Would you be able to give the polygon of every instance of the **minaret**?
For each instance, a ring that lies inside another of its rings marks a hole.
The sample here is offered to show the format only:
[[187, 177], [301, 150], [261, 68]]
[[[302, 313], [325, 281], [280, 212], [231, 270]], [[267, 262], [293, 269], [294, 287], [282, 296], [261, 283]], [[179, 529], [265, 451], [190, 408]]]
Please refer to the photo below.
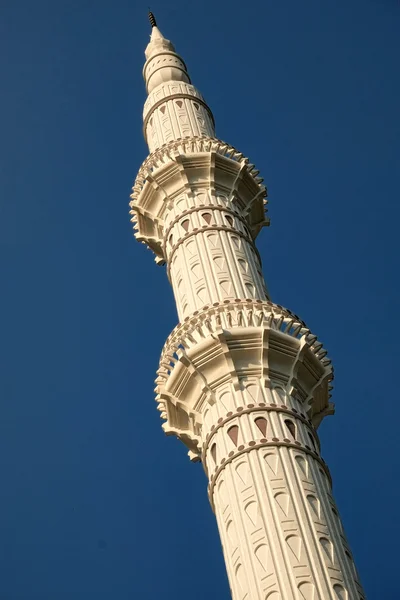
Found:
[[166, 341], [162, 352], [156, 382], [157, 401], [166, 435], [175, 435], [187, 446], [191, 460], [202, 461], [208, 480], [209, 501], [216, 514], [233, 600], [361, 600], [365, 598], [332, 493], [330, 472], [322, 457], [317, 429], [323, 418], [335, 412], [329, 400], [333, 373], [326, 351], [300, 318], [269, 299], [255, 240], [262, 227], [269, 224], [265, 214], [267, 193], [257, 170], [241, 152], [215, 137], [213, 114], [198, 90], [192, 85], [185, 64], [170, 41], [164, 38], [150, 13], [152, 32], [143, 73], [148, 94], [144, 109], [144, 133], [150, 152], [136, 178], [130, 203], [136, 238], [154, 251], [156, 264], [165, 265], [176, 299], [179, 322]]

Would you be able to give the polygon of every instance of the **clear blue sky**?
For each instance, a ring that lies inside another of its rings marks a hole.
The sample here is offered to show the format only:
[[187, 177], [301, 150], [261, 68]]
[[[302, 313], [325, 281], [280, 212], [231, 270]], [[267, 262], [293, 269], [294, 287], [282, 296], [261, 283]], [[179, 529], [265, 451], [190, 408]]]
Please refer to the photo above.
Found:
[[[176, 322], [175, 307], [164, 269], [155, 266], [151, 253], [133, 240], [128, 211], [130, 187], [147, 152], [141, 133], [141, 116], [145, 93], [141, 73], [148, 36], [147, 5], [130, 0], [3, 0], [0, 9], [0, 209], [1, 276], [0, 521], [0, 600], [126, 600], [230, 598], [216, 526], [208, 503], [202, 466], [189, 464], [184, 446], [163, 434], [154, 399], [153, 382], [162, 344]], [[160, 28], [186, 60], [192, 77], [214, 111], [218, 135], [247, 154], [262, 172], [269, 188], [271, 227], [261, 233], [258, 244], [272, 298], [300, 315], [325, 344], [334, 362], [336, 417], [326, 419], [320, 430], [324, 455], [333, 475], [334, 491], [369, 600], [397, 600], [400, 483], [397, 373], [399, 369], [399, 109], [400, 9], [397, 0], [217, 1], [151, 0]]]

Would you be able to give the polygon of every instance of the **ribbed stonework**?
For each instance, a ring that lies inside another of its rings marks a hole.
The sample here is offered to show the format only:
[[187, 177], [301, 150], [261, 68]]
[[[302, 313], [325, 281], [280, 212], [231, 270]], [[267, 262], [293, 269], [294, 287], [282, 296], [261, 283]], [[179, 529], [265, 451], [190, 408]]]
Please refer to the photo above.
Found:
[[153, 23], [152, 37], [146, 51], [144, 73], [148, 94], [144, 110], [144, 133], [151, 153], [143, 164], [134, 185], [131, 206], [136, 238], [154, 250], [157, 264], [165, 264], [174, 292], [180, 322], [165, 343], [156, 380], [157, 399], [165, 433], [178, 436], [188, 447], [191, 460], [201, 460], [209, 480], [208, 493], [218, 523], [233, 600], [364, 600], [364, 595], [331, 491], [330, 472], [321, 456], [317, 428], [324, 416], [333, 413], [333, 405], [329, 402], [333, 369], [322, 345], [297, 316], [270, 301], [254, 239], [268, 220], [265, 215], [266, 191], [255, 167], [236, 149], [215, 137], [213, 115], [199, 92], [191, 83], [184, 63]]

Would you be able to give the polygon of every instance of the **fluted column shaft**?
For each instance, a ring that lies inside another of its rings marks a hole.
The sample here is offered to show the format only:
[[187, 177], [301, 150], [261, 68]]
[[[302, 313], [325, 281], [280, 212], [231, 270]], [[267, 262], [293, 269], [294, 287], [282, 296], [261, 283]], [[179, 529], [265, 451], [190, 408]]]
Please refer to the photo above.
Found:
[[332, 493], [329, 472], [320, 455], [318, 437], [300, 402], [289, 396], [279, 387], [273, 390], [264, 388], [256, 381], [243, 381], [241, 391], [222, 389], [213, 408], [205, 408], [202, 436], [205, 441], [203, 455], [209, 477], [213, 475], [209, 487], [210, 500], [216, 515], [233, 599], [303, 600], [362, 600], [364, 596]]
[[168, 263], [168, 272], [173, 288], [180, 320], [206, 305], [231, 298], [269, 298], [262, 273], [260, 259], [245, 220], [230, 202], [225, 194], [206, 189], [200, 189], [191, 194], [182, 194], [174, 203], [166, 217], [165, 224], [164, 245]]
[[144, 108], [144, 124], [143, 129], [150, 152], [173, 140], [195, 136], [215, 136], [213, 115], [199, 91], [192, 85], [185, 82], [171, 81], [166, 84], [158, 86], [147, 98]]
[[184, 60], [176, 53], [173, 44], [161, 34], [151, 14], [152, 31], [143, 72], [148, 94], [144, 109], [144, 133], [150, 152], [134, 183], [130, 206], [136, 238], [155, 252], [157, 265], [165, 265], [175, 296], [179, 322], [163, 348], [156, 380], [156, 397], [165, 433], [178, 436], [187, 446], [191, 460], [202, 460], [209, 481], [208, 494], [218, 523], [233, 600], [365, 600], [331, 489], [330, 473], [321, 456], [316, 428], [325, 416], [334, 413], [330, 397], [333, 367], [320, 342], [296, 315], [270, 301], [255, 240], [262, 227], [270, 223], [265, 214], [266, 190], [258, 171], [241, 152], [215, 137], [214, 117], [197, 88], [192, 85]]

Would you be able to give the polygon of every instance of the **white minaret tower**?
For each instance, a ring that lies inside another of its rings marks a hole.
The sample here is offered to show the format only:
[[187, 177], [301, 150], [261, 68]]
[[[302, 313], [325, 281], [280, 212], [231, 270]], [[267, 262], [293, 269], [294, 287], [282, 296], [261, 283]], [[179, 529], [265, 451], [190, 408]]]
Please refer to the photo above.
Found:
[[215, 137], [213, 114], [198, 90], [192, 85], [184, 62], [158, 28], [151, 13], [152, 32], [143, 72], [148, 94], [144, 109], [144, 134], [151, 153], [141, 167], [132, 190], [131, 212], [136, 238], [151, 247], [157, 264], [165, 265], [176, 299], [179, 322], [166, 341], [161, 357], [156, 384], [157, 401], [166, 434], [178, 436], [188, 448], [191, 460], [201, 460], [209, 481], [208, 490], [211, 507], [216, 514], [233, 600], [364, 600], [364, 595], [331, 490], [330, 471], [321, 456], [317, 428], [325, 416], [335, 412], [329, 401], [333, 371], [325, 350], [298, 316], [269, 300], [255, 240], [262, 227], [269, 224], [265, 216], [266, 190], [253, 164], [235, 148]]

